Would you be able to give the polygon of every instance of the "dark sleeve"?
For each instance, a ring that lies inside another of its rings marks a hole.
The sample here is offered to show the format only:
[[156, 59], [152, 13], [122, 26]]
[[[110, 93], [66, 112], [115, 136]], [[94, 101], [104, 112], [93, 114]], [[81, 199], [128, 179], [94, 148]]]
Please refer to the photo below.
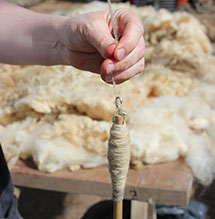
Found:
[[17, 219], [21, 219], [21, 217], [18, 212], [17, 207], [17, 200], [14, 194], [14, 189], [12, 181], [8, 167], [4, 157], [4, 155], [0, 144], [0, 218]]

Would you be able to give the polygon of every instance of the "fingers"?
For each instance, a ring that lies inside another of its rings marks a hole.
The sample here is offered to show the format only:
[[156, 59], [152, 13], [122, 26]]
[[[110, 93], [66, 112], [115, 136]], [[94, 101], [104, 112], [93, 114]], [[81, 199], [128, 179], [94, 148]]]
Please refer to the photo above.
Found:
[[102, 64], [101, 69], [101, 76], [104, 81], [108, 83], [112, 83], [112, 75], [114, 75], [114, 78], [117, 84], [121, 83], [129, 79], [144, 70], [145, 61], [144, 58], [144, 52], [145, 44], [143, 36], [142, 35], [134, 48], [125, 58], [120, 61], [118, 61], [113, 58], [109, 58], [105, 60]]
[[102, 64], [101, 69], [103, 73], [107, 74], [111, 74], [115, 72], [120, 72], [125, 70], [129, 68], [135, 64], [144, 57], [144, 51], [145, 45], [143, 37], [142, 37], [138, 43], [137, 47], [135, 48], [134, 49], [127, 57], [120, 61], [117, 61], [112, 58], [106, 59]]
[[88, 21], [88, 22], [86, 25], [87, 33], [85, 33], [88, 39], [87, 39], [90, 43], [91, 45], [95, 47], [102, 56], [103, 58], [107, 58], [113, 56], [113, 52], [115, 51], [117, 44], [116, 40], [114, 39], [112, 35], [107, 21], [106, 23], [102, 22], [102, 20], [107, 20], [108, 14], [108, 13], [101, 12], [97, 12], [97, 21], [93, 20], [93, 22]]
[[69, 51], [68, 54], [65, 54], [65, 59], [66, 63], [75, 67], [76, 68], [83, 70], [89, 71], [95, 73], [100, 74], [101, 70], [101, 65], [104, 60], [104, 58], [98, 52], [89, 54], [90, 53], [77, 52], [73, 52]]
[[[124, 71], [118, 72], [116, 72], [113, 74], [116, 84], [119, 84], [126, 81], [127, 80], [133, 77], [137, 74], [141, 73], [144, 69], [145, 63], [144, 56], [143, 58], [136, 63], [136, 64], [129, 68]], [[102, 72], [101, 77], [106, 83], [110, 83], [111, 84], [113, 83], [112, 78], [112, 74], [107, 74], [103, 73]]]
[[137, 45], [140, 40], [143, 36], [143, 27], [141, 22], [137, 15], [134, 11], [126, 9], [122, 10], [117, 10], [115, 13], [115, 19], [117, 19], [119, 32], [121, 35], [121, 37], [116, 49], [113, 55], [116, 60], [121, 60], [133, 51], [133, 50]]
[[75, 20], [78, 28], [75, 29], [76, 37], [73, 44], [69, 47], [70, 51], [69, 61], [71, 65], [80, 69], [90, 71], [101, 74], [102, 79], [108, 83], [112, 83], [112, 73], [117, 83], [121, 83], [126, 80], [143, 71], [144, 65], [144, 49], [143, 28], [140, 20], [134, 11], [125, 9], [115, 11], [114, 15], [118, 25], [118, 30], [120, 34], [120, 38], [119, 42], [116, 42], [111, 33], [112, 29], [109, 13], [105, 12], [97, 12], [84, 15]]
[[141, 22], [137, 16], [134, 11], [128, 10], [118, 10], [115, 15], [117, 19], [119, 27], [119, 33], [121, 33], [121, 38], [113, 54], [113, 58], [106, 59], [102, 64], [101, 69], [101, 76], [104, 81], [108, 83], [112, 83], [112, 74], [114, 77], [114, 79], [117, 84], [121, 83], [129, 79], [144, 70], [145, 63], [144, 56], [144, 52], [145, 44], [143, 36], [143, 27]]

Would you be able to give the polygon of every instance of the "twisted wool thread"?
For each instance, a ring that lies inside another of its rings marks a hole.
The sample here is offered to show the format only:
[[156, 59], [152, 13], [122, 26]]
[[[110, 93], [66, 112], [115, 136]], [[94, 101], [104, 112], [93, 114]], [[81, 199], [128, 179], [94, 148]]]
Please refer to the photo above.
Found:
[[[115, 20], [114, 19], [113, 12], [111, 4], [111, 0], [107, 0], [109, 9], [109, 12], [111, 19], [112, 26], [114, 35], [116, 41], [118, 42], [119, 39], [118, 34], [118, 28]], [[112, 73], [113, 88], [115, 98], [117, 97], [116, 90], [116, 84], [114, 79], [114, 75]]]
[[126, 126], [125, 123], [122, 125], [113, 124], [110, 131], [110, 136], [108, 144], [109, 145], [108, 149], [109, 171], [111, 175], [112, 185], [112, 197], [113, 201], [118, 202], [124, 199], [124, 192], [127, 175], [130, 159], [130, 141], [128, 131]]

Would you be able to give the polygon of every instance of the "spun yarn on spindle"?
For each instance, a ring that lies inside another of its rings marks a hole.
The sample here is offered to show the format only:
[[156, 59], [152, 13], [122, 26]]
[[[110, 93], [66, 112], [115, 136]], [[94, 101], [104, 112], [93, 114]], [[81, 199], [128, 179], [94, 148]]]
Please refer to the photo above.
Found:
[[[108, 144], [108, 153], [109, 167], [109, 171], [111, 175], [112, 185], [112, 198], [114, 202], [118, 202], [122, 200], [123, 200], [126, 181], [128, 169], [129, 168], [130, 156], [130, 141], [128, 131], [125, 123], [123, 124], [118, 124], [114, 122], [111, 128], [110, 132], [110, 136]], [[114, 121], [118, 120], [114, 119]]]

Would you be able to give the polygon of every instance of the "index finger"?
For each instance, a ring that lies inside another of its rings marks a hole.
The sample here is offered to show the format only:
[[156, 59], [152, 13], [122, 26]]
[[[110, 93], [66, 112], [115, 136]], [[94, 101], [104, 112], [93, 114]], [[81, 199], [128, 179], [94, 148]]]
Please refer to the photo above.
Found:
[[118, 31], [121, 36], [120, 40], [115, 51], [113, 55], [115, 59], [119, 61], [126, 57], [137, 45], [141, 37], [143, 37], [144, 29], [143, 31], [143, 26], [135, 11], [129, 9], [122, 9], [124, 10], [120, 10], [116, 11], [115, 17], [117, 21], [118, 25]]

